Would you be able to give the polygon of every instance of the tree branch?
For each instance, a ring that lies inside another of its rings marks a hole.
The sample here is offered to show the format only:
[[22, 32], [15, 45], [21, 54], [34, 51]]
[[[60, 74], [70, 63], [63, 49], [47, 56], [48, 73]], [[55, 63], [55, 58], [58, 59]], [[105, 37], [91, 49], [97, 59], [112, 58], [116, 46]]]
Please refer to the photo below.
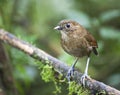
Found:
[[[0, 29], [0, 40], [11, 45], [12, 46], [24, 52], [30, 56], [40, 61], [44, 64], [48, 64], [52, 66], [54, 66], [52, 67], [56, 70], [60, 73], [61, 73], [65, 76], [66, 76], [67, 72], [70, 67], [68, 66], [64, 63], [48, 54], [40, 49], [39, 49], [32, 45], [26, 42], [19, 39], [13, 35], [8, 32], [3, 30], [4, 29]], [[91, 79], [86, 79], [85, 81], [86, 85], [86, 88], [90, 91], [96, 93], [94, 92], [98, 93], [104, 93], [102, 92], [106, 93], [103, 95], [120, 95], [120, 91], [118, 91], [118, 90], [103, 83], [96, 80], [89, 78]], [[81, 84], [80, 81], [81, 75], [82, 77], [82, 73], [81, 73], [77, 71], [75, 71], [74, 76], [71, 78], [74, 80], [79, 84]], [[99, 94], [101, 95], [103, 94]]]

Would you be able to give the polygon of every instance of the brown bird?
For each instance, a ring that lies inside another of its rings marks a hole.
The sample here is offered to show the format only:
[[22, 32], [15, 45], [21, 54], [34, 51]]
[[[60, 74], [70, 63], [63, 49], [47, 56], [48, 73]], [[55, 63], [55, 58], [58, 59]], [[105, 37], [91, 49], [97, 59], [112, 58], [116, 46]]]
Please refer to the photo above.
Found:
[[81, 78], [81, 81], [84, 86], [85, 84], [85, 79], [86, 77], [89, 78], [88, 73], [88, 67], [90, 59], [90, 55], [92, 51], [95, 55], [98, 55], [98, 53], [96, 49], [97, 47], [98, 49], [98, 47], [97, 43], [95, 39], [85, 28], [75, 21], [71, 20], [63, 20], [59, 22], [58, 26], [57, 26], [53, 29], [60, 30], [61, 36], [61, 44], [64, 50], [69, 54], [75, 57], [76, 57], [76, 59], [72, 66], [69, 70], [67, 76], [67, 77], [70, 82], [70, 78], [72, 74], [74, 71], [75, 64], [76, 64], [79, 58], [86, 56], [88, 57], [86, 67], [84, 73]]

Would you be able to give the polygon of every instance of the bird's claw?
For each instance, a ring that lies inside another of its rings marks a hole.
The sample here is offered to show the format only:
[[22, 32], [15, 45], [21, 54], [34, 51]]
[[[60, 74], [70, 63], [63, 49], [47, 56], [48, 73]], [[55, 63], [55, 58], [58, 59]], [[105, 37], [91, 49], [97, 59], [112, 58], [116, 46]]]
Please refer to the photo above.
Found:
[[68, 71], [66, 77], [70, 83], [70, 79], [72, 75], [73, 77], [74, 72], [74, 68], [72, 66]]
[[86, 78], [90, 78], [88, 75], [84, 73], [81, 78], [81, 83], [85, 88], [85, 80]]

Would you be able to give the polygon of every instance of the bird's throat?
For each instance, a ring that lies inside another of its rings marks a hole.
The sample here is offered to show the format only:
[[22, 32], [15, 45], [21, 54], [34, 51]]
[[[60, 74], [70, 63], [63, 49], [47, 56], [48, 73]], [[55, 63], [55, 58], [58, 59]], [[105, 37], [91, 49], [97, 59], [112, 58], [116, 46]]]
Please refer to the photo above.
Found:
[[68, 41], [69, 39], [68, 34], [66, 32], [62, 31], [61, 30], [61, 35], [62, 39], [65, 39], [63, 40]]

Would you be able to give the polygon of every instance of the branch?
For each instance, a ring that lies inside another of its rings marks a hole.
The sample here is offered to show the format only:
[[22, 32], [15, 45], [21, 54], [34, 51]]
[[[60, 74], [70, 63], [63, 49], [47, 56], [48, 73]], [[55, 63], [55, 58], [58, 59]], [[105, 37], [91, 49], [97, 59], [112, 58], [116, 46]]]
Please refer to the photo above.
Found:
[[[1, 40], [6, 43], [7, 43], [16, 48], [24, 52], [30, 56], [40, 61], [44, 64], [48, 64], [52, 66], [54, 66], [52, 67], [56, 70], [60, 73], [62, 73], [65, 77], [67, 73], [67, 71], [68, 71], [70, 67], [68, 66], [64, 63], [48, 54], [40, 49], [39, 49], [36, 47], [24, 41], [19, 39], [13, 35], [8, 32], [7, 32], [2, 29], [0, 29], [0, 40]], [[91, 79], [87, 79], [85, 80], [86, 86], [86, 87], [89, 91], [94, 92], [100, 93], [104, 92], [105, 94], [106, 95], [120, 95], [120, 91], [118, 91], [118, 90], [103, 83], [96, 80], [89, 78]], [[73, 77], [73, 80], [80, 84], [81, 84], [80, 81], [80, 79], [82, 75], [83, 74], [77, 71], [75, 71], [75, 73]]]

